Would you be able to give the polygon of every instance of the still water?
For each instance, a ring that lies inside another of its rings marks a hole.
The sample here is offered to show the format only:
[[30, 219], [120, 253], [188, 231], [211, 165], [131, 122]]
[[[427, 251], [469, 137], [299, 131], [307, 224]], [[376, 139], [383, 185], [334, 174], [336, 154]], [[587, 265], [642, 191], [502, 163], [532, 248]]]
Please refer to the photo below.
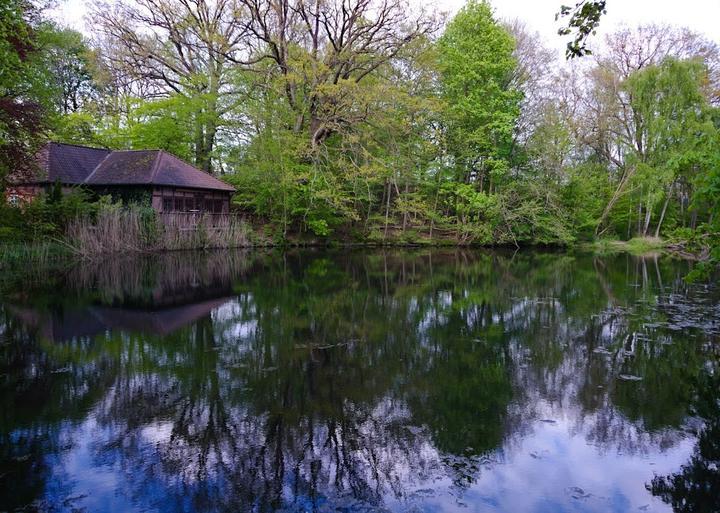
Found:
[[662, 257], [568, 255], [560, 253], [423, 250], [419, 251], [326, 251], [182, 254], [81, 265], [4, 280], [0, 304], [0, 511], [175, 512], [315, 511], [370, 512], [720, 512], [720, 291], [714, 284], [685, 285], [689, 263]]

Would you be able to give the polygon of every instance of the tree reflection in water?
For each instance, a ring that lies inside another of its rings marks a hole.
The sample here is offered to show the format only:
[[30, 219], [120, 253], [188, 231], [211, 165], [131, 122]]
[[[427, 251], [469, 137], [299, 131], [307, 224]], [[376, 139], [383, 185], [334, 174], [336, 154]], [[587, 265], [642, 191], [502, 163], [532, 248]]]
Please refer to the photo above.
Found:
[[683, 513], [712, 513], [720, 510], [720, 376], [716, 360], [715, 366], [702, 374], [698, 382], [697, 395], [692, 406], [692, 412], [704, 421], [699, 434], [694, 452], [688, 462], [684, 464], [679, 472], [666, 476], [656, 476], [649, 487], [653, 494], [659, 496], [666, 502], [672, 505], [675, 511]]
[[[5, 508], [111, 510], [107, 497], [120, 509], [176, 511], [371, 510], [404, 510], [413, 505], [450, 509], [466, 503], [478, 510], [503, 510], [478, 483], [523, 454], [524, 446], [554, 426], [566, 442], [580, 437], [599, 454], [657, 457], [682, 445], [697, 417], [712, 419], [707, 410], [687, 413], [702, 390], [709, 363], [715, 360], [719, 317], [715, 289], [684, 285], [685, 264], [657, 258], [614, 257], [600, 258], [533, 252], [513, 254], [466, 251], [370, 252], [335, 253], [306, 251], [294, 253], [231, 253], [177, 254], [74, 268], [51, 287], [38, 284], [6, 292], [0, 315], [0, 365], [3, 414], [0, 429], [0, 503]], [[710, 462], [718, 427], [708, 420], [698, 438], [698, 450], [680, 474], [653, 480], [650, 490], [682, 512], [683, 497], [720, 491]], [[545, 488], [506, 490], [521, 495], [536, 493], [547, 511], [567, 500], [589, 511], [609, 509], [607, 503], [592, 507], [587, 491], [549, 481]], [[717, 404], [716, 388], [703, 404]]]

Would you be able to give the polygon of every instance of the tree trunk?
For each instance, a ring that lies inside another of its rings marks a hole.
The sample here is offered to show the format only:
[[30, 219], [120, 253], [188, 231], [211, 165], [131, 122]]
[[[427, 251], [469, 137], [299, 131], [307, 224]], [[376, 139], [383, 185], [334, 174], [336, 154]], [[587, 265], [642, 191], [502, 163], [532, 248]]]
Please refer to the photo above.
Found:
[[686, 221], [685, 204], [685, 194], [684, 187], [683, 187], [680, 194], [680, 214], [681, 216], [683, 229], [687, 225]]
[[629, 239], [631, 238], [632, 216], [633, 209], [631, 204], [629, 207], [628, 216], [627, 229], [626, 238]]
[[201, 169], [209, 173], [213, 174], [212, 157], [212, 152], [214, 148], [214, 144], [217, 130], [217, 125], [214, 121], [210, 121], [206, 127], [204, 133], [205, 138], [203, 152], [204, 150], [203, 159], [203, 165]]
[[[407, 214], [407, 209], [403, 214], [403, 218], [402, 229], [403, 233], [405, 232], [407, 223], [407, 219], [408, 215]], [[408, 193], [409, 187], [408, 183], [406, 182], [404, 190], [405, 190], [405, 192], [406, 198]]]
[[204, 148], [205, 141], [204, 130], [203, 124], [201, 123], [199, 118], [201, 115], [201, 113], [197, 113], [195, 121], [195, 140], [194, 145], [195, 161], [195, 165], [203, 170], [206, 158]]
[[669, 202], [671, 197], [674, 184], [671, 184], [670, 188], [668, 192], [663, 206], [658, 224], [655, 231], [655, 237], [659, 237], [660, 232], [664, 219]]
[[628, 168], [625, 172], [611, 198], [602, 213], [595, 231], [596, 236], [600, 235], [605, 232], [607, 228], [603, 229], [603, 227], [611, 211], [615, 204], [621, 196], [625, 188], [630, 177], [634, 174], [635, 168]]
[[651, 206], [648, 200], [648, 205], [646, 206], [645, 219], [643, 227], [642, 235], [647, 236], [650, 224], [652, 212], [652, 210]]
[[387, 239], [387, 235], [389, 220], [390, 199], [392, 192], [391, 185], [389, 179], [386, 181], [387, 187], [386, 205], [385, 220], [384, 235], [383, 240]]

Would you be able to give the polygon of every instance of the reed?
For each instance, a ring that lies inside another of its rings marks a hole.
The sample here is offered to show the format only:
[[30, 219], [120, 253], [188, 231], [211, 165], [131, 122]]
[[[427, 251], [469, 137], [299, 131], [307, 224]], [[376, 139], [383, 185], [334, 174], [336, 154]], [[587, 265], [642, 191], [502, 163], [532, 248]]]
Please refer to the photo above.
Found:
[[103, 209], [94, 218], [80, 217], [69, 223], [65, 240], [75, 254], [89, 258], [102, 255], [125, 253], [146, 253], [171, 250], [208, 249], [217, 249], [247, 247], [251, 245], [250, 228], [242, 219], [232, 215], [218, 216], [187, 214], [173, 214], [159, 215], [150, 209], [128, 207]]
[[33, 265], [46, 265], [53, 261], [70, 256], [70, 252], [64, 243], [57, 241], [46, 241], [44, 242], [28, 242], [6, 243], [0, 244], [0, 269], [11, 267]]

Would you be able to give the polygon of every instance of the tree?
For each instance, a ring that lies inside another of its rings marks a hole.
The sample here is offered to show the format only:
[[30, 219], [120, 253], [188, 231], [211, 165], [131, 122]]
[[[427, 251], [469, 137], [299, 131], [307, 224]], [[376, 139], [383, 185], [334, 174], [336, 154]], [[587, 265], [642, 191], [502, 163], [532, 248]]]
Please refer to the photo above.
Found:
[[30, 2], [23, 0], [8, 0], [0, 3], [0, 191], [4, 189], [6, 177], [10, 173], [21, 175], [33, 172], [29, 165], [44, 128], [44, 115], [48, 102], [46, 83], [42, 67], [38, 65], [37, 28], [40, 22], [40, 16], [38, 8]]
[[630, 76], [624, 86], [627, 91], [638, 122], [635, 136], [638, 152], [630, 157], [629, 164], [638, 170], [635, 181], [639, 187], [645, 203], [645, 214], [638, 231], [643, 235], [648, 235], [654, 208], [664, 196], [665, 200], [654, 235], [659, 235], [673, 189], [677, 181], [683, 177], [687, 183], [694, 183], [696, 175], [704, 175], [716, 165], [720, 136], [713, 122], [708, 102], [702, 91], [703, 85], [707, 78], [707, 70], [701, 60], [682, 61], [668, 58], [661, 65], [649, 67]]
[[515, 61], [515, 65], [512, 71], [510, 87], [522, 92], [522, 100], [520, 104], [520, 110], [515, 131], [518, 139], [522, 141], [531, 133], [547, 103], [552, 97], [554, 92], [553, 83], [554, 75], [552, 69], [555, 59], [554, 52], [545, 46], [539, 33], [530, 31], [522, 21], [516, 19], [504, 25], [507, 31], [511, 34], [514, 41], [513, 57]]
[[50, 75], [54, 80], [57, 91], [57, 109], [60, 113], [65, 114], [81, 110], [86, 103], [97, 95], [97, 87], [93, 78], [93, 53], [83, 35], [75, 30], [59, 28], [50, 25], [45, 32], [42, 43], [44, 58], [48, 64]]
[[[607, 165], [609, 181], [615, 190], [607, 199], [603, 211], [598, 214], [596, 235], [604, 234], [612, 225], [616, 232], [625, 232], [630, 236], [633, 221], [637, 221], [635, 231], [643, 234], [645, 225], [647, 200], [630, 206], [628, 192], [639, 183], [633, 178], [638, 170], [637, 163], [646, 161], [654, 150], [648, 147], [643, 138], [647, 123], [643, 116], [650, 110], [638, 111], [633, 100], [633, 93], [625, 87], [632, 75], [650, 67], [658, 66], [669, 57], [684, 60], [696, 58], [701, 59], [707, 71], [706, 77], [701, 80], [700, 91], [709, 103], [716, 95], [718, 50], [715, 44], [688, 30], [671, 28], [666, 26], [649, 25], [631, 29], [623, 29], [606, 37], [606, 45], [594, 55], [593, 60], [579, 63], [565, 80], [566, 86], [563, 95], [570, 97], [574, 103], [573, 121], [567, 125], [575, 131], [576, 153], [580, 158], [590, 158]], [[686, 209], [691, 191], [688, 183], [680, 181], [676, 186], [675, 193]]]
[[[351, 122], [347, 115], [313, 147], [308, 129], [296, 126], [298, 112], [287, 99], [286, 80], [279, 74], [249, 75], [251, 81], [255, 75], [264, 77], [263, 85], [253, 87], [252, 99], [243, 105], [248, 143], [234, 150], [233, 165], [238, 172], [231, 179], [243, 193], [238, 194], [235, 201], [277, 222], [284, 237], [289, 229], [306, 226], [317, 235], [326, 235], [335, 228], [347, 223], [361, 230], [370, 230], [369, 219], [383, 217], [383, 237], [389, 225], [394, 225], [393, 213], [396, 205], [402, 205], [402, 229], [409, 225], [410, 210], [419, 206], [415, 200], [429, 161], [434, 160], [436, 146], [429, 133], [437, 112], [434, 94], [434, 62], [431, 41], [421, 37], [410, 43], [394, 58], [352, 87], [346, 84], [347, 95], [337, 100], [334, 116], [346, 111], [363, 112], [363, 118]], [[413, 215], [423, 215], [414, 210]]]
[[492, 192], [493, 182], [505, 173], [509, 166], [509, 153], [515, 122], [518, 116], [521, 93], [512, 85], [517, 62], [513, 57], [514, 44], [512, 36], [495, 21], [490, 5], [486, 2], [471, 0], [458, 13], [448, 25], [445, 32], [438, 42], [440, 71], [442, 86], [442, 96], [446, 104], [446, 128], [448, 135], [448, 149], [461, 181], [476, 184], [478, 190]]
[[269, 60], [273, 65], [270, 71], [279, 77], [288, 103], [295, 113], [293, 129], [296, 133], [307, 132], [313, 151], [331, 135], [348, 126], [363, 122], [367, 117], [367, 108], [358, 100], [358, 84], [367, 81], [394, 58], [407, 46], [420, 37], [432, 33], [437, 27], [436, 20], [422, 12], [411, 17], [408, 3], [403, 0], [339, 0], [307, 2], [300, 0], [280, 0], [273, 2], [257, 0], [238, 0], [243, 9], [243, 32], [247, 34], [246, 43], [255, 61]]
[[209, 1], [205, 0], [137, 0], [129, 3], [120, 3], [112, 7], [104, 3], [96, 3], [91, 14], [100, 35], [107, 40], [107, 46], [116, 48], [103, 54], [108, 66], [142, 84], [142, 89], [134, 89], [143, 99], [166, 98], [172, 95], [186, 99], [194, 109], [192, 132], [194, 143], [194, 161], [200, 167], [211, 172], [213, 154], [219, 131], [224, 122], [224, 116], [234, 107], [238, 92], [231, 87], [233, 71], [229, 59], [246, 51], [242, 44], [244, 33], [242, 26], [235, 17], [241, 14], [234, 0]]

